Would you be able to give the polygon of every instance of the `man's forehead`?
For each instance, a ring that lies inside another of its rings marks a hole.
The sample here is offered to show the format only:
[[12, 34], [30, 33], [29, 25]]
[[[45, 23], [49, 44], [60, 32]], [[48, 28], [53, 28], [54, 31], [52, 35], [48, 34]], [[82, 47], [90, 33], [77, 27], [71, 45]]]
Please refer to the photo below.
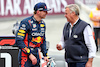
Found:
[[70, 9], [68, 8], [66, 8], [65, 11], [70, 11]]

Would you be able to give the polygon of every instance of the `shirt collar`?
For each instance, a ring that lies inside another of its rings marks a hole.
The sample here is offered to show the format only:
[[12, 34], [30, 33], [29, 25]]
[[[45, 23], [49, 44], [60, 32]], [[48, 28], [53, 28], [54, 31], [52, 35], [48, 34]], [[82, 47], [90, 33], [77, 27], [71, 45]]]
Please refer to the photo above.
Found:
[[[78, 22], [79, 18], [77, 20], [73, 25], [74, 25]], [[71, 28], [72, 26], [70, 22]]]
[[38, 21], [33, 17], [35, 16], [32, 17], [34, 21]]

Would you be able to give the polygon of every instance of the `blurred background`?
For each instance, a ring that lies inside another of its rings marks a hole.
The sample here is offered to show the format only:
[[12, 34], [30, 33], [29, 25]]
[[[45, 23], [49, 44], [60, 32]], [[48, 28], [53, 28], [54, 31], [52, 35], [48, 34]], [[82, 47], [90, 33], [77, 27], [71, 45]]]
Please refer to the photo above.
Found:
[[[96, 3], [100, 0], [0, 0], [0, 36], [14, 36], [12, 32], [13, 24], [17, 23], [16, 22], [20, 23], [20, 21], [29, 16], [33, 15], [34, 10], [33, 9], [34, 5], [39, 2], [45, 2], [47, 5], [47, 7], [53, 9], [50, 11], [49, 12], [46, 18], [47, 19], [42, 19], [45, 21], [46, 25], [46, 40], [49, 41], [49, 45], [50, 45], [48, 53], [50, 55], [64, 55], [64, 50], [60, 51], [59, 52], [56, 48], [56, 44], [59, 43], [62, 33], [64, 25], [67, 21], [65, 17], [64, 18], [64, 13], [65, 7], [69, 4], [74, 4], [74, 3], [79, 5], [80, 9], [80, 18], [85, 21], [91, 24], [92, 27], [93, 25], [89, 17], [89, 14], [92, 9], [96, 7]], [[96, 59], [95, 57], [93, 64], [93, 67], [100, 67], [100, 49], [97, 53]]]

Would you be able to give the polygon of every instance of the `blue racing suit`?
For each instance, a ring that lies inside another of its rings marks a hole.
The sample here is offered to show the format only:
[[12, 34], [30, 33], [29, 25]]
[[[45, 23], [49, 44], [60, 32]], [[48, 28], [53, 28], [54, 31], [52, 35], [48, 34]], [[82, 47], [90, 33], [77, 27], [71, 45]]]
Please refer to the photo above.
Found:
[[[33, 17], [35, 16], [30, 16], [32, 17], [29, 17], [21, 21], [18, 31], [17, 30], [15, 41], [16, 39], [16, 44], [19, 48], [19, 61], [20, 67], [38, 67], [41, 65], [39, 64], [40, 62], [38, 50], [39, 46], [40, 47], [43, 54], [43, 56], [47, 56], [46, 43], [45, 39], [46, 41], [45, 34], [45, 24], [43, 20], [39, 21], [41, 22], [35, 21], [37, 20]], [[32, 53], [37, 59], [37, 64], [36, 65], [32, 65], [32, 63], [28, 56]]]

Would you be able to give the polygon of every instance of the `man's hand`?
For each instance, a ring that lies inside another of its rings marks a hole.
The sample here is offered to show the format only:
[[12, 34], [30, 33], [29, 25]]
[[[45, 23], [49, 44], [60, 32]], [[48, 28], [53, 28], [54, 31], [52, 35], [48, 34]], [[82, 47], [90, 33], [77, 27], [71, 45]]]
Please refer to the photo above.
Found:
[[32, 54], [30, 54], [29, 57], [32, 62], [32, 63], [34, 66], [37, 62], [37, 58]]
[[57, 44], [56, 47], [58, 50], [62, 50], [62, 46], [59, 44]]
[[85, 67], [92, 67], [93, 58], [89, 58], [89, 59], [86, 64]]
[[48, 64], [49, 60], [47, 57], [44, 57], [44, 59]]

